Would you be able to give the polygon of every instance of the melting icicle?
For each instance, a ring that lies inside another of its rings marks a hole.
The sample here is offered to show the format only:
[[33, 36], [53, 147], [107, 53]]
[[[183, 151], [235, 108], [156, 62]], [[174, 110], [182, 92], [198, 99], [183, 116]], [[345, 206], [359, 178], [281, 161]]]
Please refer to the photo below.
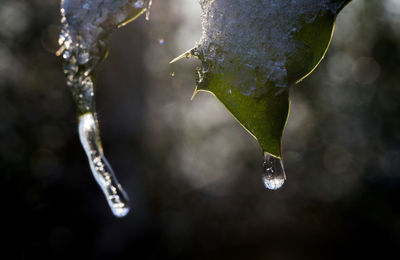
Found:
[[110, 165], [103, 154], [97, 123], [92, 113], [86, 113], [79, 118], [79, 134], [81, 143], [87, 155], [92, 172], [95, 179], [102, 190], [114, 215], [118, 217], [124, 217], [129, 212], [130, 208], [128, 204], [129, 200], [126, 193], [118, 182]]
[[144, 13], [148, 16], [151, 0], [61, 0], [61, 19], [62, 27], [59, 39], [60, 48], [56, 54], [64, 58], [64, 71], [66, 78], [66, 82], [76, 103], [79, 120], [79, 132], [82, 145], [88, 157], [93, 175], [103, 191], [110, 207], [115, 216], [122, 217], [129, 213], [128, 197], [115, 177], [113, 172], [103, 153], [100, 141], [95, 109], [95, 94], [94, 75], [97, 67], [105, 57], [107, 52], [108, 35], [115, 29], [128, 23]]
[[276, 190], [280, 188], [284, 184], [286, 177], [284, 168], [283, 164], [281, 160], [268, 154], [269, 153], [264, 153], [264, 172], [262, 178], [262, 180], [264, 184], [267, 189]]

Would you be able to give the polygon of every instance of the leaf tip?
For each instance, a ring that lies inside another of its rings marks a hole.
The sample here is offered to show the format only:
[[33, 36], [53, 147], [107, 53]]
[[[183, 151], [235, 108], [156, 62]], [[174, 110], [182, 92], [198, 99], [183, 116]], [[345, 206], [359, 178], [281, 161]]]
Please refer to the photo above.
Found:
[[187, 51], [170, 61], [169, 64], [170, 64], [174, 63], [184, 58], [196, 57], [197, 59], [198, 55], [198, 52], [196, 47], [193, 48]]

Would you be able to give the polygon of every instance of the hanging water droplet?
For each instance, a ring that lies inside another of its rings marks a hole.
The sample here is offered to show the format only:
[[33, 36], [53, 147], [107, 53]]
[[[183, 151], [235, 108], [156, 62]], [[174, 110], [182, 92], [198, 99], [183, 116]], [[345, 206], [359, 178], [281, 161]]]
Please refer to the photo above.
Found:
[[82, 145], [87, 155], [92, 173], [95, 179], [102, 190], [113, 213], [117, 217], [123, 217], [128, 214], [130, 208], [128, 204], [129, 200], [126, 193], [118, 182], [110, 165], [102, 152], [98, 128], [93, 113], [85, 113], [79, 119], [79, 134]]
[[284, 167], [282, 162], [283, 161], [278, 158], [272, 156], [267, 153], [264, 153], [264, 170], [262, 178], [262, 180], [264, 184], [267, 189], [276, 190], [280, 188], [284, 184], [286, 177]]
[[160, 38], [159, 40], [158, 38], [158, 43], [161, 45], [163, 45], [165, 42], [164, 38]]
[[170, 76], [173, 77], [175, 76], [175, 72], [170, 72]]

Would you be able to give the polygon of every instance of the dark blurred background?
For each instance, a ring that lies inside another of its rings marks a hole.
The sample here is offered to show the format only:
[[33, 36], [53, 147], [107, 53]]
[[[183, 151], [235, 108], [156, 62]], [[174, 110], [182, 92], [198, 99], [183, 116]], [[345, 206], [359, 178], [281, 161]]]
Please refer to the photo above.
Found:
[[195, 45], [201, 34], [200, 9], [196, 0], [154, 0], [150, 23], [142, 18], [112, 34], [109, 57], [100, 68], [97, 90], [97, 106], [105, 152], [120, 180], [131, 198], [133, 210], [126, 218], [120, 219], [113, 217], [100, 190], [91, 175], [86, 157], [79, 144], [74, 104], [64, 82], [60, 58], [55, 56], [59, 26], [59, 2], [55, 0], [0, 0], [0, 152], [1, 216], [1, 259], [295, 259], [400, 259], [400, 87], [400, 0], [354, 0], [339, 16], [333, 41], [325, 59], [314, 73], [291, 91], [292, 103], [291, 114], [284, 138], [284, 157], [288, 180], [279, 191], [267, 191], [261, 182], [262, 154], [256, 142], [231, 116], [215, 98], [202, 92], [191, 103], [190, 98], [195, 86], [194, 73], [197, 61], [185, 60], [170, 67], [168, 61]]

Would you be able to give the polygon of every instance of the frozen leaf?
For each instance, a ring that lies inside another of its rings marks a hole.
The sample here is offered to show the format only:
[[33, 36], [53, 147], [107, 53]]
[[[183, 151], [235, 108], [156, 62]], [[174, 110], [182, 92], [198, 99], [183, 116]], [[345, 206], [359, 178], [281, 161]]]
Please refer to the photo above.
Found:
[[197, 86], [196, 91], [208, 91], [214, 94], [243, 126], [257, 139], [263, 151], [275, 157], [281, 158], [281, 139], [289, 111], [289, 88], [303, 79], [317, 66], [322, 59], [330, 43], [336, 16], [340, 11], [350, 0], [259, 0], [255, 1], [199, 0], [202, 10], [202, 20], [203, 34], [201, 40], [194, 49], [180, 56], [196, 56], [202, 61], [202, 66], [198, 69]]

